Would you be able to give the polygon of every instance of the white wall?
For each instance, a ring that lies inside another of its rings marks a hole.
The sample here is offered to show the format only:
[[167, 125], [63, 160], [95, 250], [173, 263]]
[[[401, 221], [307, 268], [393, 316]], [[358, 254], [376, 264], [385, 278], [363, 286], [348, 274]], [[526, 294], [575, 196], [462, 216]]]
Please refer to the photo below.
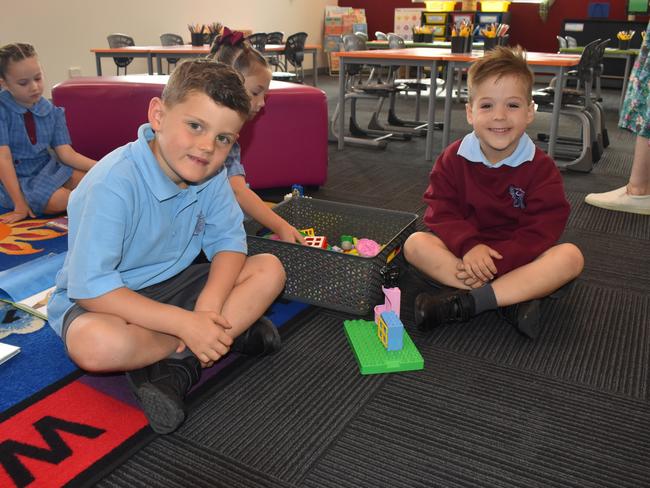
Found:
[[[91, 48], [108, 47], [106, 36], [111, 33], [124, 33], [133, 37], [137, 45], [159, 45], [159, 35], [166, 32], [178, 33], [189, 41], [188, 24], [219, 22], [233, 29], [250, 29], [254, 31], [283, 31], [287, 35], [300, 31], [308, 32], [308, 43], [322, 44], [323, 24], [325, 5], [338, 5], [338, 0], [112, 0], [107, 2], [92, 0], [2, 0], [0, 11], [0, 45], [12, 42], [29, 42], [35, 46], [44, 69], [48, 88], [68, 78], [70, 68], [80, 68], [82, 76], [95, 76], [95, 56], [90, 52]], [[146, 62], [136, 58], [128, 69], [129, 73], [146, 73]], [[115, 67], [111, 58], [103, 58], [102, 63], [103, 74], [115, 75]], [[311, 67], [311, 56], [305, 56], [306, 66]], [[319, 66], [325, 66], [325, 58], [319, 60]], [[49, 88], [44, 96], [49, 97]]]

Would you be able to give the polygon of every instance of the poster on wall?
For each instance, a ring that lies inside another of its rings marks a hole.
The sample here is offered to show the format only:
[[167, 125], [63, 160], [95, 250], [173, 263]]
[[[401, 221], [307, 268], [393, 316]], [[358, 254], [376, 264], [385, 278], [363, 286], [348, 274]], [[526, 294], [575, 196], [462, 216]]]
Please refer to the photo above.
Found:
[[425, 10], [422, 8], [396, 8], [394, 16], [394, 32], [402, 37], [406, 40], [413, 40], [413, 28], [421, 26], [421, 12]]

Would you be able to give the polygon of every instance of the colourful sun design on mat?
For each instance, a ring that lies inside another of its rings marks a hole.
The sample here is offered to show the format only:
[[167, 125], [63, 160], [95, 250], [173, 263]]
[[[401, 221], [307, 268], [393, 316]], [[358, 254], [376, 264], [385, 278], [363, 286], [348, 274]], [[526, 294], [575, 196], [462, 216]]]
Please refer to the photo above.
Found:
[[36, 249], [28, 242], [51, 239], [65, 235], [67, 232], [60, 232], [43, 227], [53, 220], [51, 219], [31, 219], [9, 224], [0, 223], [0, 253], [12, 255], [23, 255], [34, 254], [42, 251], [44, 249]]
[[43, 328], [45, 321], [26, 312], [16, 308], [4, 302], [0, 302], [0, 340], [12, 334], [27, 334], [35, 332]]

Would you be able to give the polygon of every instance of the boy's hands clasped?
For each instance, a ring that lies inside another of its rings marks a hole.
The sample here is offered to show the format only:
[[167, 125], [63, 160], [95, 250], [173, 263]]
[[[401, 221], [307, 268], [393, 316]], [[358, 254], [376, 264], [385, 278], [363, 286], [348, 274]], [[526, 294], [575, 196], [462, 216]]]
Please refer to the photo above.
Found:
[[[204, 367], [210, 365], [219, 359], [227, 353], [232, 345], [233, 339], [225, 332], [232, 327], [225, 317], [213, 311], [191, 311], [186, 315], [187, 319], [180, 325], [179, 329], [181, 332], [179, 336], [183, 342], [197, 357]], [[182, 346], [179, 346], [178, 352], [182, 351]]]
[[494, 260], [502, 259], [502, 255], [497, 251], [484, 244], [478, 244], [465, 254], [462, 260], [458, 262], [456, 277], [466, 285], [472, 288], [478, 288], [493, 280], [497, 273], [497, 269]]

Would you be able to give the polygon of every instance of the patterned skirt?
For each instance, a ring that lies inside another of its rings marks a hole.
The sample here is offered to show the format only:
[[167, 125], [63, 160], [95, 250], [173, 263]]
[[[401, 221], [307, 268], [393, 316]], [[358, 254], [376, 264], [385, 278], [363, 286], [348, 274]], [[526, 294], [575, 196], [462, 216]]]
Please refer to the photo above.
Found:
[[650, 21], [646, 31], [645, 39], [631, 73], [624, 101], [619, 120], [619, 127], [629, 130], [636, 134], [650, 139], [650, 106], [649, 102], [650, 92], [650, 60], [648, 55], [650, 50]]

